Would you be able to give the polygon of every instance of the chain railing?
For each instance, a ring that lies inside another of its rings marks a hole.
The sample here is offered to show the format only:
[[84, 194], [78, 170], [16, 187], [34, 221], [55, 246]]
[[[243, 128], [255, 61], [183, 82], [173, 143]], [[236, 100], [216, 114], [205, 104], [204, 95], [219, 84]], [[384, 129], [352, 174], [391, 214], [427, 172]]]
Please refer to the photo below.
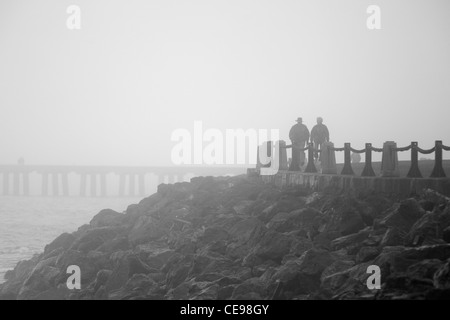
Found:
[[[376, 175], [372, 166], [372, 152], [382, 152], [381, 176], [388, 177], [398, 176], [398, 160], [397, 153], [411, 150], [411, 164], [407, 176], [409, 178], [423, 178], [422, 174], [419, 168], [418, 154], [435, 154], [434, 165], [430, 178], [445, 178], [446, 176], [443, 167], [443, 151], [450, 151], [450, 146], [443, 145], [442, 141], [437, 140], [434, 147], [430, 149], [423, 149], [419, 147], [417, 142], [413, 141], [410, 145], [403, 147], [397, 147], [395, 142], [389, 141], [384, 143], [383, 148], [374, 148], [371, 143], [366, 143], [364, 149], [356, 149], [352, 147], [350, 143], [345, 143], [343, 147], [337, 148], [331, 143], [324, 143], [321, 149], [315, 149], [313, 143], [309, 143], [306, 147], [301, 147], [294, 145], [286, 145], [284, 141], [280, 141], [279, 148], [281, 162], [280, 169], [284, 170], [288, 168], [286, 150], [291, 149], [299, 153], [307, 151], [308, 155], [307, 165], [304, 171], [306, 173], [317, 173], [318, 171], [314, 162], [314, 154], [321, 154], [321, 159], [322, 173], [336, 173], [336, 169], [335, 152], [344, 152], [344, 164], [340, 175], [355, 175], [351, 163], [351, 152], [360, 154], [365, 152], [365, 163], [362, 171], [361, 176], [366, 177], [372, 177]], [[294, 162], [288, 170], [291, 171], [300, 171], [300, 165]], [[272, 151], [273, 142], [269, 140], [267, 149]], [[291, 160], [294, 161], [294, 156]]]

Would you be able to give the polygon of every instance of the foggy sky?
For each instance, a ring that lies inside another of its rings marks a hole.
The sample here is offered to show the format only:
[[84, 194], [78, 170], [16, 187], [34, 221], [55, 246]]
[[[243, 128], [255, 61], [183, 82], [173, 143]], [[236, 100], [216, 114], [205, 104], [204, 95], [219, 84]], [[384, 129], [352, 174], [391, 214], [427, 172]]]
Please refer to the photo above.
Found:
[[[424, 148], [432, 147], [435, 140], [440, 139], [450, 146], [450, 2], [446, 0], [370, 0], [312, 1], [214, 0], [172, 1], [164, 0], [92, 1], [0, 0], [0, 163], [15, 163], [22, 155], [29, 164], [122, 165], [169, 165], [172, 146], [171, 133], [180, 127], [193, 131], [194, 121], [202, 121], [205, 128], [228, 129], [280, 129], [281, 137], [287, 140], [289, 130], [297, 117], [302, 117], [311, 130], [317, 116], [322, 116], [337, 147], [348, 141], [356, 148], [362, 148], [367, 141], [378, 147], [386, 140], [395, 140], [401, 147], [415, 140]], [[71, 3], [81, 7], [81, 30], [68, 30], [66, 9]], [[367, 30], [367, 6], [375, 4], [381, 7], [381, 30]]]

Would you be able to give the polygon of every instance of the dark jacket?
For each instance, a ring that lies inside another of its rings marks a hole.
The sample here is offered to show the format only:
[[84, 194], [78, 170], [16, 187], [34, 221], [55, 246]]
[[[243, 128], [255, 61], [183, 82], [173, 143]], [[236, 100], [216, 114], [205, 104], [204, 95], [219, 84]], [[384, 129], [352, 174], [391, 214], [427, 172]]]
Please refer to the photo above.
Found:
[[311, 140], [318, 143], [322, 143], [326, 141], [329, 141], [329, 132], [327, 126], [323, 124], [318, 124], [314, 126], [311, 132]]
[[309, 140], [310, 134], [308, 128], [303, 124], [297, 123], [290, 129], [289, 136], [290, 140], [294, 142], [305, 142]]

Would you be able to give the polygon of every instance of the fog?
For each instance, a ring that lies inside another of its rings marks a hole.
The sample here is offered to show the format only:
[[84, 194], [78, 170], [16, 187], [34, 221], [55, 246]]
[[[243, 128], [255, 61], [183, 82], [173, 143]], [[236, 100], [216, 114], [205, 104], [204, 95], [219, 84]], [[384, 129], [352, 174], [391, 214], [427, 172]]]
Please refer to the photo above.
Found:
[[[0, 164], [16, 163], [21, 156], [29, 164], [96, 165], [171, 165], [172, 133], [181, 127], [193, 132], [194, 121], [202, 121], [204, 129], [279, 129], [281, 138], [288, 140], [288, 131], [299, 116], [311, 130], [317, 116], [322, 116], [337, 147], [348, 141], [356, 148], [362, 148], [367, 141], [378, 147], [386, 140], [395, 140], [400, 147], [416, 140], [424, 148], [429, 148], [439, 139], [450, 145], [448, 124], [450, 113], [450, 2], [446, 0], [348, 1], [263, 1], [259, 0], [205, 1], [130, 0], [126, 1], [0, 0]], [[381, 10], [381, 30], [369, 30], [366, 25], [367, 6], [377, 4]], [[81, 30], [69, 30], [66, 25], [68, 5], [77, 4], [81, 10]]]

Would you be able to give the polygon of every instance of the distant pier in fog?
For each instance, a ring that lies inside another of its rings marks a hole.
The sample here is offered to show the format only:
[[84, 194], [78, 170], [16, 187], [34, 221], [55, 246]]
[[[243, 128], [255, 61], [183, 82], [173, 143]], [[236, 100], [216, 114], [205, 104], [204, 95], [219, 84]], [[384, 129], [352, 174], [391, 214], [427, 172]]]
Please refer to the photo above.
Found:
[[[144, 196], [149, 194], [151, 189], [155, 190], [157, 185], [161, 183], [171, 183], [188, 181], [190, 177], [201, 176], [216, 176], [245, 174], [246, 168], [242, 167], [197, 167], [193, 166], [147, 167], [103, 166], [66, 166], [32, 165], [16, 164], [18, 165], [0, 165], [2, 195], [27, 196], [31, 195], [30, 189], [32, 184], [38, 190], [33, 194], [45, 196], [82, 196], [102, 197], [111, 196], [128, 197]], [[116, 183], [108, 183], [108, 179], [114, 179]]]

